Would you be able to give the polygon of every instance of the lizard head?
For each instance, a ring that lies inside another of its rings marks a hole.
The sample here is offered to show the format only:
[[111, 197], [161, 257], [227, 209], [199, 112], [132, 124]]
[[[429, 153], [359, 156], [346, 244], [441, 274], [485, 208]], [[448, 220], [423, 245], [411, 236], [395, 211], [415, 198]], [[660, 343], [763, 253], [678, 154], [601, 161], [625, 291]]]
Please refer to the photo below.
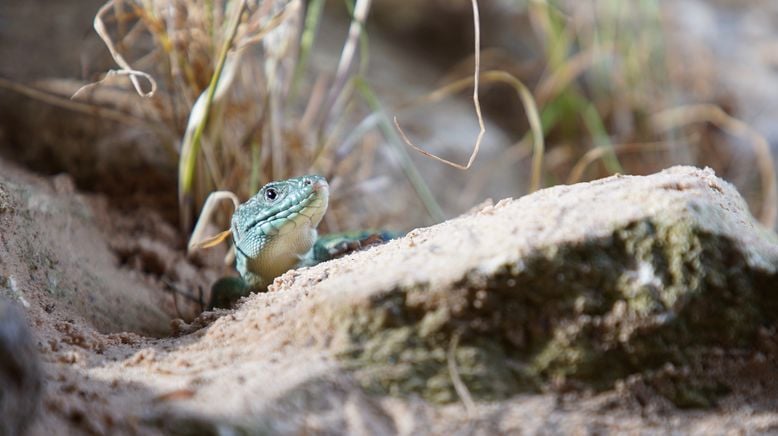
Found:
[[327, 181], [321, 176], [310, 175], [269, 183], [261, 188], [256, 195], [238, 207], [233, 215], [231, 230], [236, 249], [236, 255], [245, 257], [252, 263], [256, 262], [256, 269], [265, 270], [256, 272], [266, 277], [275, 273], [274, 269], [287, 269], [302, 256], [311, 248], [316, 239], [316, 228], [328, 207], [329, 189]]
[[253, 233], [271, 236], [286, 234], [300, 227], [315, 229], [326, 211], [328, 204], [329, 192], [328, 183], [322, 176], [308, 175], [269, 183], [261, 188], [256, 195], [238, 207], [233, 215], [232, 224], [233, 237], [237, 243]]

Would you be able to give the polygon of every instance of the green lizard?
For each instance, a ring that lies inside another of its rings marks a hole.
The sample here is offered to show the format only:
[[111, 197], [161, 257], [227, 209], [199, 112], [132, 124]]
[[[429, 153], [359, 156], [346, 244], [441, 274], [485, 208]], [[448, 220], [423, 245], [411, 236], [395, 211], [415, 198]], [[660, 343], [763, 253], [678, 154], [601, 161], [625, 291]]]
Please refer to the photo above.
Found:
[[211, 296], [208, 308], [228, 307], [238, 299], [252, 292], [264, 291], [276, 277], [295, 267], [310, 266], [374, 244], [381, 243], [399, 236], [400, 233], [384, 231], [359, 231], [333, 234], [319, 237], [316, 229], [327, 209], [329, 197], [329, 185], [324, 177], [312, 175], [270, 182], [261, 188], [256, 195], [237, 207], [232, 217], [230, 230], [214, 237], [200, 246], [207, 247], [212, 246], [232, 235], [237, 270], [241, 277], [224, 277], [215, 282], [211, 289]]

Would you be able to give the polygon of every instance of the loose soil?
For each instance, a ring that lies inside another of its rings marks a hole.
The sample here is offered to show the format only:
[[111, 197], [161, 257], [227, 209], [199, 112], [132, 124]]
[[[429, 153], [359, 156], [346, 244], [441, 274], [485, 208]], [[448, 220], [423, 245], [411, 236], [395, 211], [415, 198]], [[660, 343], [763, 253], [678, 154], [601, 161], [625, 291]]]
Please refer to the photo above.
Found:
[[[412, 238], [308, 269], [290, 272], [277, 279], [270, 292], [249, 297], [235, 309], [197, 314], [198, 307], [170, 290], [195, 293], [229, 270], [220, 264], [224, 249], [190, 260], [184, 254], [184, 237], [154, 209], [121, 210], [102, 195], [76, 192], [68, 176], [42, 177], [0, 161], [0, 206], [3, 294], [21, 305], [33, 330], [45, 374], [43, 403], [30, 433], [142, 434], [215, 433], [224, 427], [250, 431], [385, 434], [430, 431], [434, 433], [526, 432], [575, 433], [631, 432], [663, 433], [673, 431], [703, 434], [743, 431], [751, 433], [778, 433], [778, 342], [774, 331], [761, 329], [757, 349], [744, 351], [722, 350], [705, 364], [709, 375], [726, 379], [731, 390], [713, 408], [686, 410], [676, 407], [661, 392], [662, 388], [642, 377], [630, 377], [599, 393], [584, 386], [560, 384], [534, 394], [521, 394], [504, 401], [480, 402], [469, 408], [459, 400], [438, 406], [413, 395], [377, 395], [366, 392], [351, 372], [345, 370], [331, 352], [333, 335], [322, 322], [322, 296], [314, 293], [327, 278], [356, 274], [378, 254], [402, 257], [413, 241], [425, 241], [430, 229], [415, 230]], [[658, 370], [671, 377], [686, 370], [669, 365]], [[435, 252], [427, 253], [431, 264], [435, 263]], [[128, 295], [114, 301], [118, 291]]]

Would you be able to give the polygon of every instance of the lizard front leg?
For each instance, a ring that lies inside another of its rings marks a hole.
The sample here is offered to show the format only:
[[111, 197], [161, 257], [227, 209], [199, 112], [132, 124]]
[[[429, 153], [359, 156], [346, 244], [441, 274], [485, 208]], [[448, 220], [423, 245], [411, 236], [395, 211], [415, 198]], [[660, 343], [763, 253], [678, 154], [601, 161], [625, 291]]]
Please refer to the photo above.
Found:
[[265, 290], [268, 284], [260, 275], [252, 270], [250, 265], [249, 259], [240, 251], [236, 249], [236, 268], [240, 274], [240, 277], [229, 276], [221, 278], [214, 283], [211, 288], [211, 294], [208, 309], [231, 307], [240, 298], [245, 297], [254, 292], [261, 292]]

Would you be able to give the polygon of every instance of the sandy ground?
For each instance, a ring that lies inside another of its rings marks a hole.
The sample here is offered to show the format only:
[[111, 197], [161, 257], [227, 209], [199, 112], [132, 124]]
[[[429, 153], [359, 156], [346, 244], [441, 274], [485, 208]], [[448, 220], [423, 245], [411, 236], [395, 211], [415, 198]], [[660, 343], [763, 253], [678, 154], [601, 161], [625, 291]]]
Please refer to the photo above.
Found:
[[[424, 432], [447, 434], [542, 433], [546, 434], [661, 433], [729, 434], [734, 433], [778, 433], [778, 344], [774, 329], [762, 329], [757, 350], [723, 351], [709, 362], [706, 372], [726, 378], [733, 391], [709, 410], [679, 410], [638, 377], [625, 380], [607, 392], [562, 388], [492, 403], [432, 405], [416, 396], [379, 396], [366, 393], [336, 356], [338, 333], [331, 331], [331, 302], [350, 276], [368, 270], [372, 283], [393, 281], [377, 273], [388, 259], [407, 259], [412, 265], [435, 262], [436, 252], [413, 252], [415, 245], [429, 248], [437, 235], [433, 229], [419, 229], [404, 239], [316, 267], [287, 273], [276, 281], [271, 292], [250, 297], [235, 309], [202, 314], [191, 322], [169, 321], [185, 310], [184, 318], [192, 320], [196, 306], [181, 300], [177, 311], [169, 285], [194, 291], [223, 273], [217, 251], [205, 259], [187, 260], [182, 253], [183, 241], [173, 227], [150, 210], [121, 211], [103, 197], [76, 193], [66, 176], [43, 178], [0, 161], [0, 223], [3, 227], [0, 270], [6, 284], [0, 291], [23, 307], [37, 344], [44, 375], [42, 402], [29, 434], [208, 434], [225, 428], [286, 433], [414, 434]], [[403, 271], [404, 280], [417, 278], [412, 271]], [[436, 281], [444, 276], [428, 271]], [[681, 371], [670, 366], [661, 371]]]

